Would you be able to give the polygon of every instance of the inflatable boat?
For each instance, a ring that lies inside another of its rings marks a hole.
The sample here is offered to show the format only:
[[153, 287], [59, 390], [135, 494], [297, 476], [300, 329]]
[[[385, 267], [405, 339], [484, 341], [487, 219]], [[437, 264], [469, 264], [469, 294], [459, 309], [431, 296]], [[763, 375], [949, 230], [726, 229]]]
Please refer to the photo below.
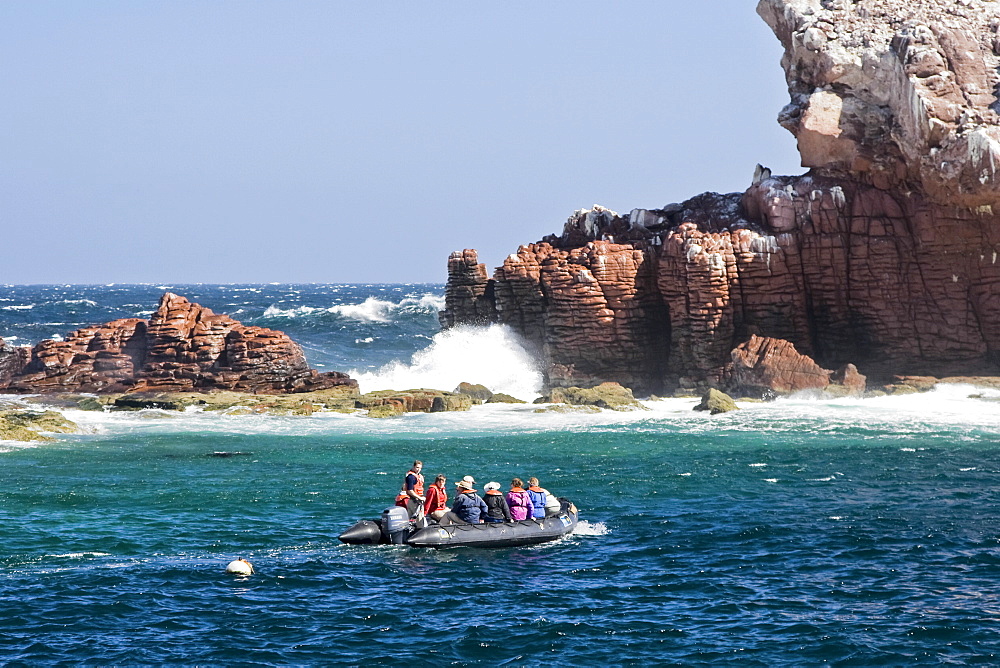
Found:
[[526, 546], [554, 540], [572, 532], [578, 521], [578, 511], [573, 502], [560, 498], [561, 508], [558, 514], [544, 518], [500, 523], [466, 524], [440, 524], [432, 523], [419, 528], [409, 521], [405, 508], [393, 507], [385, 510], [379, 520], [362, 520], [341, 534], [338, 539], [345, 543], [355, 545], [397, 544], [423, 548], [437, 548], [467, 546], [492, 548]]

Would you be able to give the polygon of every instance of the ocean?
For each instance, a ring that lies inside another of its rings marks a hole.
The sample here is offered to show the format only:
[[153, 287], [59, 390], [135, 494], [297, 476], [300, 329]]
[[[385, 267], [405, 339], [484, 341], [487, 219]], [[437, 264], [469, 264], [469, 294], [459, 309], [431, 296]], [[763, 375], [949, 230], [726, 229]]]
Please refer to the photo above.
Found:
[[[40, 444], [0, 442], [0, 665], [469, 665], [508, 666], [651, 665], [834, 666], [1000, 664], [1000, 391], [944, 384], [927, 394], [861, 399], [784, 398], [715, 417], [692, 411], [697, 399], [644, 401], [645, 412], [539, 413], [534, 405], [481, 405], [466, 413], [412, 414], [384, 421], [344, 413], [289, 417], [148, 411], [133, 413], [65, 412], [87, 432]], [[121, 317], [147, 317], [167, 289], [246, 323], [283, 330], [302, 345], [313, 367], [351, 372], [364, 390], [423, 387], [450, 390], [464, 380], [530, 400], [540, 390], [541, 374], [513, 333], [500, 327], [438, 331], [443, 285], [212, 285], [0, 286], [0, 336], [22, 345]], [[335, 537], [358, 519], [376, 517], [391, 501], [414, 458], [424, 460], [426, 474], [508, 483], [512, 477], [537, 476], [546, 488], [577, 503], [582, 521], [575, 534], [542, 546], [494, 550], [343, 546]], [[255, 564], [253, 576], [227, 575], [225, 566], [239, 556]]]

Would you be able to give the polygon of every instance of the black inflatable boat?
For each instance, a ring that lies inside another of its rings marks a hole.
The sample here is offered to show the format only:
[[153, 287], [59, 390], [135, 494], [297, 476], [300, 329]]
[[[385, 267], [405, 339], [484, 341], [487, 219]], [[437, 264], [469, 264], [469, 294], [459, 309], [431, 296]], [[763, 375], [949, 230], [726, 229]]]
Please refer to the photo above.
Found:
[[484, 547], [513, 547], [537, 544], [557, 539], [572, 532], [578, 521], [578, 511], [573, 502], [560, 498], [561, 508], [557, 515], [544, 518], [500, 523], [468, 524], [432, 524], [418, 529], [408, 520], [405, 509], [395, 507], [387, 509], [379, 520], [362, 520], [341, 534], [338, 539], [345, 543], [357, 545], [392, 544], [404, 544], [414, 547], [428, 547], [437, 548], [467, 546]]

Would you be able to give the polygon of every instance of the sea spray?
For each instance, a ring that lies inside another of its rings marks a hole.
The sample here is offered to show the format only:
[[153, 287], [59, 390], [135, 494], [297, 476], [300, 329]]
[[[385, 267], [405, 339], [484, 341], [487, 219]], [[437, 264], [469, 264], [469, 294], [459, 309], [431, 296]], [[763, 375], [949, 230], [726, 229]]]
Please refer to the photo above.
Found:
[[409, 364], [397, 361], [392, 362], [373, 372], [351, 371], [350, 375], [358, 380], [361, 390], [365, 392], [388, 389], [402, 389], [425, 388], [452, 390], [461, 382], [470, 382], [484, 385], [493, 391], [505, 393], [524, 400], [530, 400], [539, 395], [542, 387], [542, 376], [536, 361], [526, 349], [524, 343], [510, 328], [499, 324], [486, 327], [461, 326], [436, 334], [427, 348], [414, 354]]

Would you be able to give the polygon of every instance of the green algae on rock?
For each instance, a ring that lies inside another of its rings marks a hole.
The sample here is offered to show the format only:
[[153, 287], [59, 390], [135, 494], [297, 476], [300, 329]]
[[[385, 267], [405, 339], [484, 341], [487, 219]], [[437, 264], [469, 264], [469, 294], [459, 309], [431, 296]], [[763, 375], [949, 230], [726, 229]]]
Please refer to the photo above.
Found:
[[487, 403], [527, 404], [528, 402], [505, 393], [494, 393], [487, 401]]
[[694, 407], [694, 411], [709, 411], [713, 415], [727, 412], [739, 409], [732, 397], [716, 389], [710, 388], [703, 396], [700, 404]]
[[56, 440], [44, 433], [76, 433], [80, 430], [78, 426], [58, 412], [50, 410], [40, 411], [15, 409], [0, 411], [0, 440], [29, 441], [51, 441]]
[[367, 393], [359, 397], [355, 404], [356, 408], [369, 409], [385, 405], [395, 406], [396, 412], [423, 412], [466, 411], [470, 409], [473, 404], [473, 399], [468, 395], [423, 388], [402, 391], [390, 390], [384, 390]]
[[475, 404], [489, 403], [494, 394], [490, 389], [483, 385], [479, 384], [473, 384], [462, 381], [454, 391], [455, 394], [462, 394], [470, 396]]
[[551, 389], [548, 394], [536, 399], [535, 403], [558, 403], [580, 406], [587, 405], [619, 411], [636, 410], [646, 410], [645, 406], [635, 399], [631, 390], [615, 382], [606, 382], [590, 388], [572, 387]]
[[311, 392], [275, 395], [267, 394], [253, 394], [229, 391], [203, 392], [180, 392], [134, 393], [111, 395], [101, 398], [109, 403], [111, 410], [120, 411], [133, 411], [153, 409], [180, 411], [192, 407], [207, 411], [218, 411], [236, 415], [241, 414], [306, 415], [318, 412], [354, 412], [359, 393], [355, 387], [340, 386]]

